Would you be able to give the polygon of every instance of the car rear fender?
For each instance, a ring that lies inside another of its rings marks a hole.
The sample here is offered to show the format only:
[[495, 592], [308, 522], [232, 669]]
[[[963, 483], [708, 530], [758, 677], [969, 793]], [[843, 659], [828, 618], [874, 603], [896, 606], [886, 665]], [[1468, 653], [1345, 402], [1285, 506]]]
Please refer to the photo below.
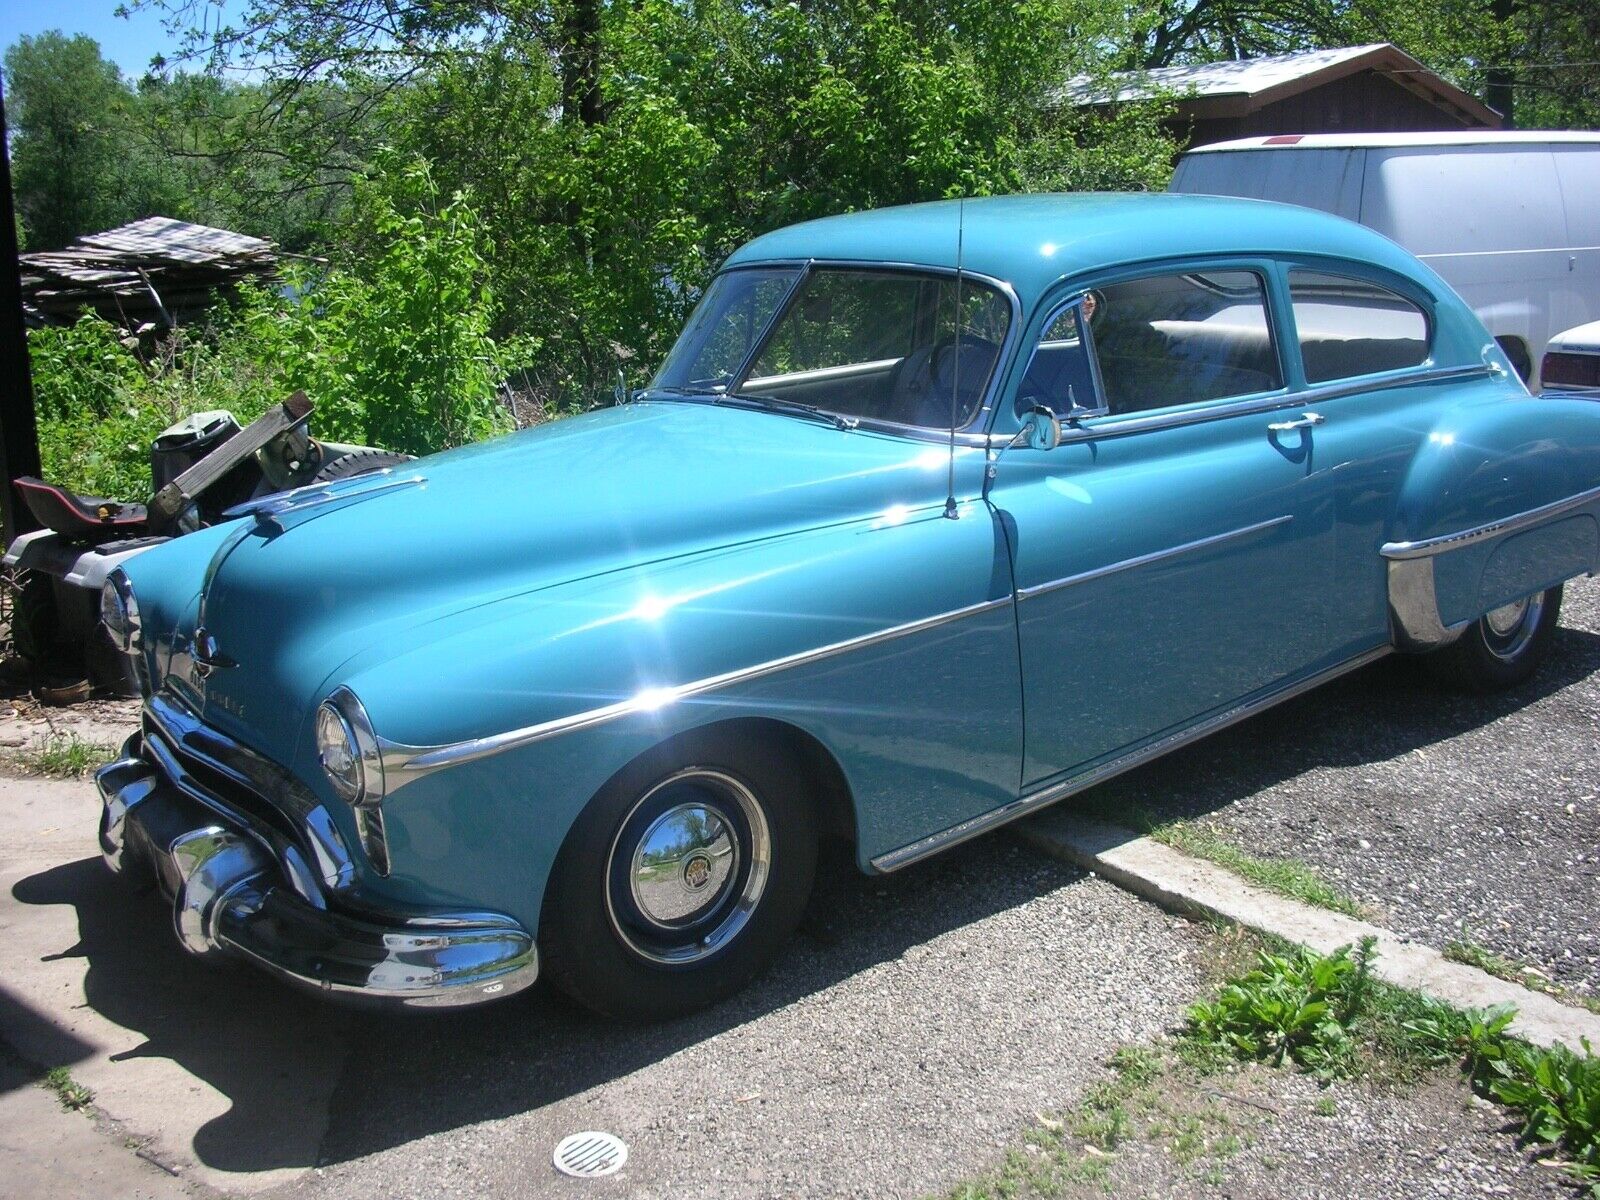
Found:
[[1510, 401], [1501, 398], [1454, 408], [1429, 434], [1408, 470], [1389, 539], [1380, 550], [1387, 564], [1391, 620], [1395, 642], [1401, 649], [1428, 650], [1452, 642], [1471, 622], [1495, 607], [1600, 568], [1600, 403], [1565, 396]]

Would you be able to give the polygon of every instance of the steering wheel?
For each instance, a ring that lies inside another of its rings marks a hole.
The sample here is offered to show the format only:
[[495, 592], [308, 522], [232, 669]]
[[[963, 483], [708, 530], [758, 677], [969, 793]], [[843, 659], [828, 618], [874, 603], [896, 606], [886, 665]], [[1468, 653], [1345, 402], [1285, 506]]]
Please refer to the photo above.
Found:
[[[982, 388], [998, 355], [997, 344], [975, 334], [963, 333], [940, 338], [931, 348], [911, 353], [901, 364], [892, 388], [897, 407], [906, 423], [927, 427], [948, 428], [953, 396], [959, 418]], [[959, 381], [956, 375], [959, 349]]]

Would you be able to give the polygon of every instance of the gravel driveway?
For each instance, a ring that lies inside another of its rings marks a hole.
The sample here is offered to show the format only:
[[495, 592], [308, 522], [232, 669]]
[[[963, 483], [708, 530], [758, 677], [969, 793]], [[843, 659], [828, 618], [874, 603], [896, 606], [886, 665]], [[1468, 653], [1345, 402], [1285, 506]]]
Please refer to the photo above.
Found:
[[1300, 858], [1375, 911], [1379, 923], [1438, 947], [1466, 933], [1503, 956], [1533, 964], [1580, 995], [1600, 995], [1600, 762], [1600, 579], [1580, 579], [1568, 585], [1557, 639], [1543, 672], [1521, 690], [1487, 697], [1443, 691], [1412, 663], [1393, 657], [1096, 789], [1089, 801], [1114, 813], [1120, 805], [1137, 805], [1158, 818], [1191, 817], [1258, 855]]

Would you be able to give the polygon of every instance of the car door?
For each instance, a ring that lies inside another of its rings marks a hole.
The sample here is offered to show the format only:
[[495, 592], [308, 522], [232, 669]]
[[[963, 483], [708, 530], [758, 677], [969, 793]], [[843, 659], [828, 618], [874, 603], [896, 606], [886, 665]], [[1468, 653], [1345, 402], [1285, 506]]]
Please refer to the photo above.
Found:
[[1311, 669], [1326, 652], [1326, 610], [1332, 577], [1332, 509], [1314, 462], [1319, 414], [1291, 408], [1268, 298], [1269, 263], [1183, 265], [1107, 281], [1044, 317], [1033, 358], [1016, 387], [1014, 406], [1020, 416], [1040, 404], [1069, 419], [1055, 449], [1011, 448], [995, 463], [989, 495], [1009, 535], [1015, 579], [1025, 706], [1024, 791], [1090, 767]]

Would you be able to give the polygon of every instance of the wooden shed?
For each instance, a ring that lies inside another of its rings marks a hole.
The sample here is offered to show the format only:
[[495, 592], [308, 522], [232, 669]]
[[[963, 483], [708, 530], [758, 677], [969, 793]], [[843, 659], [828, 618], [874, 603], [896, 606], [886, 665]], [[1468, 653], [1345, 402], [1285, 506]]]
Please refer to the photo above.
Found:
[[1068, 82], [1061, 96], [1067, 104], [1096, 107], [1166, 96], [1176, 97], [1175, 133], [1190, 146], [1244, 137], [1276, 134], [1432, 132], [1504, 128], [1502, 116], [1393, 45], [1382, 43], [1199, 65], [1176, 66], [1114, 76], [1101, 81], [1082, 76]]

